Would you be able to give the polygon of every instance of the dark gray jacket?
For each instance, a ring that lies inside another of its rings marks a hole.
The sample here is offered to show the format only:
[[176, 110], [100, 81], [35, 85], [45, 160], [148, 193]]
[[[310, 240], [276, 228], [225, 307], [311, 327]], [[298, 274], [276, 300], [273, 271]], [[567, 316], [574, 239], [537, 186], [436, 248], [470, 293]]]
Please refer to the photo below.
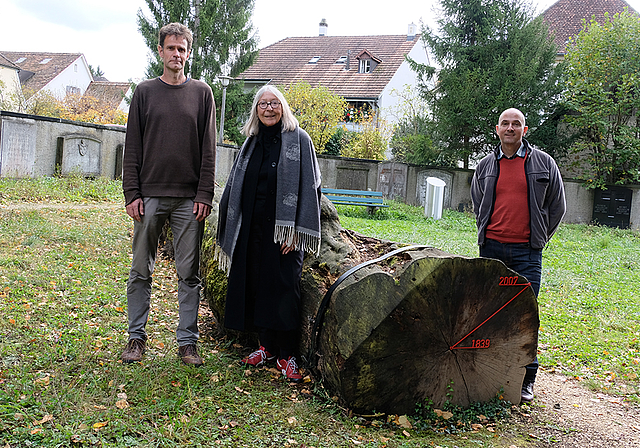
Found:
[[[528, 190], [528, 202], [530, 214], [530, 246], [535, 249], [542, 249], [554, 234], [566, 211], [566, 205], [563, 182], [557, 165], [551, 156], [546, 153], [531, 146], [527, 141], [523, 139], [527, 152], [525, 163], [525, 168]], [[478, 231], [478, 244], [483, 245], [485, 241], [485, 232], [494, 209], [496, 184], [499, 173], [498, 159], [500, 152], [499, 146], [479, 162], [472, 180], [471, 189], [471, 195]]]

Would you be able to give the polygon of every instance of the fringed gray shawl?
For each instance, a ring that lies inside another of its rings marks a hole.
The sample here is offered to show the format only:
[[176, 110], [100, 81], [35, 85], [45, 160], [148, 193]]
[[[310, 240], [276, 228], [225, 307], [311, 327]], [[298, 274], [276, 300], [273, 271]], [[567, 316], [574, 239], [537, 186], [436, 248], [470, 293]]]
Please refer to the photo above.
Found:
[[[276, 206], [274, 243], [289, 245], [293, 244], [295, 249], [318, 255], [320, 248], [320, 192], [321, 176], [313, 144], [308, 134], [299, 127], [289, 132], [283, 131], [281, 135], [282, 145], [277, 170]], [[229, 274], [236, 244], [242, 223], [242, 193], [247, 167], [258, 138], [254, 136], [247, 139], [243, 145], [229, 175], [220, 203], [215, 256], [219, 264], [219, 268]]]

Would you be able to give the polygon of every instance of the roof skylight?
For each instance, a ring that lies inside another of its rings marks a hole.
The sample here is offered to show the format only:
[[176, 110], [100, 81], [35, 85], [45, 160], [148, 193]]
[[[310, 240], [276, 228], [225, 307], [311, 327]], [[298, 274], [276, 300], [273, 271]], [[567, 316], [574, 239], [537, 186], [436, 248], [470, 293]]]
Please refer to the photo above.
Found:
[[322, 57], [318, 56], [314, 56], [316, 57], [311, 58], [308, 63], [311, 64], [316, 64], [319, 60]]

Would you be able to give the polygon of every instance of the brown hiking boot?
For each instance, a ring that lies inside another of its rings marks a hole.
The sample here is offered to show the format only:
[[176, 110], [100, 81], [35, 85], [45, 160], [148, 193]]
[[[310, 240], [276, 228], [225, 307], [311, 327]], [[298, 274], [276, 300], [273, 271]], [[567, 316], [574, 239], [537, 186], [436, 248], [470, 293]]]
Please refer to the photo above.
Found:
[[141, 339], [135, 338], [129, 340], [121, 356], [122, 362], [125, 363], [129, 363], [140, 362], [142, 358], [143, 353], [145, 352], [146, 342]]
[[189, 345], [180, 346], [178, 352], [179, 357], [181, 358], [182, 362], [189, 365], [200, 366], [204, 363], [203, 359], [198, 354], [197, 349], [195, 344], [187, 344]]

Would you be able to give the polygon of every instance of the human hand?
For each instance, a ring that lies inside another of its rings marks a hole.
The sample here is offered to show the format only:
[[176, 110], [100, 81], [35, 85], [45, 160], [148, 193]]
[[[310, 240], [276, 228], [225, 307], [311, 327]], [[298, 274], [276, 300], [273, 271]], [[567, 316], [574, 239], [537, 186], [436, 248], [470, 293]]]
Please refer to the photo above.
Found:
[[204, 204], [205, 203], [194, 202], [193, 213], [196, 214], [196, 220], [200, 222], [204, 220], [211, 212], [211, 206]]
[[137, 198], [126, 206], [126, 211], [128, 215], [136, 221], [141, 222], [142, 217], [144, 214], [144, 204], [142, 198]]

